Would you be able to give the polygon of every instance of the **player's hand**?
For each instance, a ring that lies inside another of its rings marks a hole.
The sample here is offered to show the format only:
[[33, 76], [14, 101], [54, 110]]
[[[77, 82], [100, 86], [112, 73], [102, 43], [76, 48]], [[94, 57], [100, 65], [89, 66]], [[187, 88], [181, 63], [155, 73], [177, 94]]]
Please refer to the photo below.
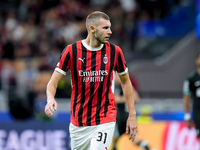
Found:
[[190, 129], [192, 128], [192, 121], [191, 120], [187, 120], [186, 122], [186, 126]]
[[53, 114], [53, 112], [57, 110], [57, 101], [56, 103], [55, 99], [51, 99], [50, 101], [49, 99], [45, 107], [45, 112], [47, 116], [51, 117]]
[[129, 134], [127, 133], [131, 134], [129, 136], [129, 140], [131, 140], [133, 142], [135, 139], [137, 132], [137, 126], [136, 119], [136, 115], [132, 117], [129, 116], [127, 120], [126, 129], [126, 133]]

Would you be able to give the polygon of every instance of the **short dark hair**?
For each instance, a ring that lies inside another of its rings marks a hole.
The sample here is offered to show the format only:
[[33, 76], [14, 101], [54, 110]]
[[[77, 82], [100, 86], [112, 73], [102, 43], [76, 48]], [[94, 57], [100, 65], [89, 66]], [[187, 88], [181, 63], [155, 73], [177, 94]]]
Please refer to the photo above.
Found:
[[86, 21], [86, 28], [88, 29], [90, 25], [96, 23], [97, 20], [101, 19], [101, 18], [106, 20], [110, 20], [110, 17], [106, 14], [103, 12], [99, 11], [95, 11], [91, 13], [87, 16]]

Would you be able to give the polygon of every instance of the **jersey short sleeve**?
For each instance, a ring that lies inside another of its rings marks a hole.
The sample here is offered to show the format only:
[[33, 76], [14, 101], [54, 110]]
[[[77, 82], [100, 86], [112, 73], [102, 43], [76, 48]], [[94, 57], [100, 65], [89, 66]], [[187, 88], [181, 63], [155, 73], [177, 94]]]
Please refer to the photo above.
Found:
[[71, 46], [67, 46], [63, 51], [60, 57], [60, 61], [59, 61], [55, 70], [59, 72], [64, 75], [66, 75], [66, 73], [70, 67], [70, 56]]
[[128, 71], [128, 70], [125, 60], [122, 50], [117, 46], [116, 47], [117, 56], [116, 60], [117, 58], [117, 63], [115, 69], [118, 73], [119, 75], [123, 75], [127, 73]]

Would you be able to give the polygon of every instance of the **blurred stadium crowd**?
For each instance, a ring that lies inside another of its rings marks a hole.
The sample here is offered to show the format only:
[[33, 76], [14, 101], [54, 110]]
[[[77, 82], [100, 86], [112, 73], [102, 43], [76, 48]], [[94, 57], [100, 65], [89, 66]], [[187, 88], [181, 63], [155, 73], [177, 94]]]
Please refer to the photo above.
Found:
[[[25, 108], [31, 115], [35, 109], [41, 110], [45, 102], [45, 91], [47, 82], [59, 59], [60, 54], [66, 45], [82, 39], [86, 37], [85, 21], [86, 17], [91, 11], [98, 10], [103, 11], [109, 15], [111, 19], [113, 33], [111, 37], [110, 41], [120, 46], [124, 52], [131, 52], [131, 57], [134, 58], [135, 44], [139, 38], [142, 38], [140, 27], [141, 23], [149, 20], [153, 20], [157, 21], [161, 20], [184, 5], [188, 4], [191, 1], [183, 0], [100, 0], [1, 0], [0, 3], [0, 77], [0, 89], [7, 92], [10, 107], [14, 115], [17, 110], [16, 101], [22, 101]], [[63, 79], [59, 84], [58, 91], [56, 96], [60, 98], [66, 97], [70, 97], [70, 84], [69, 77], [65, 77], [68, 79]], [[23, 117], [24, 112], [18, 116]], [[34, 105], [36, 106], [34, 108], [30, 107]]]

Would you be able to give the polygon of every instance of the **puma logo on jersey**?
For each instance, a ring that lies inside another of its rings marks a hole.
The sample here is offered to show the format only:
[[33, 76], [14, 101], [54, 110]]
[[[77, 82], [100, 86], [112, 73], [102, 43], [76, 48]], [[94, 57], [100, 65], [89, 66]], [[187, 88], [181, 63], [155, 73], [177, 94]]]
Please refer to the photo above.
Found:
[[84, 63], [84, 59], [86, 58], [81, 59], [83, 58], [77, 58], [83, 62], [81, 63]]

